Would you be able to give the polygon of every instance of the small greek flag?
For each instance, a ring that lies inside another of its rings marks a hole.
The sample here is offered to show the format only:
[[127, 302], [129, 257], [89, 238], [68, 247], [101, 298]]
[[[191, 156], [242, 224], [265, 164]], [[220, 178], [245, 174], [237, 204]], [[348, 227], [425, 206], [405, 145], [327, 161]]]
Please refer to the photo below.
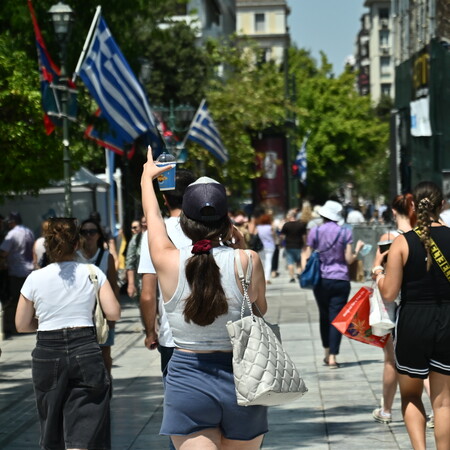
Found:
[[122, 141], [131, 143], [140, 136], [148, 132], [157, 136], [155, 121], [145, 94], [140, 84], [116, 43], [104, 19], [100, 17], [97, 24], [96, 30], [86, 57], [79, 71], [79, 75], [101, 109], [111, 128]]
[[229, 161], [229, 155], [221, 140], [220, 135], [208, 110], [205, 98], [200, 105], [192, 122], [189, 130], [184, 140], [185, 141], [189, 139], [196, 142], [205, 148], [217, 158], [222, 163]]
[[310, 133], [311, 132], [308, 132], [303, 140], [301, 148], [300, 148], [296, 157], [295, 163], [298, 167], [298, 175], [301, 182], [306, 185], [307, 175], [307, 151], [306, 146]]

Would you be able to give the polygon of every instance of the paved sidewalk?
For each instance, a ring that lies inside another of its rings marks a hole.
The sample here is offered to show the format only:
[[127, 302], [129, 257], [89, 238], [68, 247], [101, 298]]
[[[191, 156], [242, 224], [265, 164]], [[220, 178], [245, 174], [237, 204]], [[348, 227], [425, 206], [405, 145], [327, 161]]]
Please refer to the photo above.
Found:
[[[394, 406], [394, 421], [389, 425], [377, 424], [371, 417], [372, 410], [380, 403], [383, 353], [381, 349], [353, 341], [344, 336], [338, 361], [343, 364], [340, 369], [332, 370], [322, 364], [323, 351], [320, 343], [317, 308], [311, 291], [301, 290], [297, 283], [289, 283], [284, 272], [268, 286], [269, 320], [280, 324], [284, 345], [301, 371], [310, 392], [297, 401], [283, 406], [269, 408], [269, 430], [262, 449], [285, 450], [305, 448], [312, 449], [411, 449], [409, 439], [402, 421], [398, 393]], [[114, 450], [168, 449], [167, 438], [158, 435], [162, 412], [162, 389], [158, 352], [145, 349], [137, 304], [124, 298], [122, 319], [117, 325], [116, 344], [113, 348], [114, 395], [112, 402], [112, 441]], [[3, 353], [0, 359], [0, 450], [38, 450], [39, 433], [31, 381], [30, 356], [36, 338], [33, 334], [16, 336], [0, 343]], [[435, 448], [432, 432], [428, 432], [428, 449]], [[355, 292], [362, 284], [353, 283], [351, 292]], [[428, 399], [425, 406], [430, 410]]]

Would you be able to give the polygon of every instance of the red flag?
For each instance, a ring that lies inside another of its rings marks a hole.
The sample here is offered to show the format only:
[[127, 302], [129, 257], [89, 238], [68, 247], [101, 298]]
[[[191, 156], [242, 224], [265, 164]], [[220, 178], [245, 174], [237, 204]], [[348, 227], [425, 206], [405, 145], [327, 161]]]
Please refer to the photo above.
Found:
[[53, 62], [47, 50], [37, 22], [31, 0], [28, 0], [28, 5], [30, 12], [36, 39], [36, 43], [38, 58], [40, 77], [42, 100], [43, 107], [45, 111], [44, 120], [44, 126], [48, 135], [54, 131], [55, 125], [51, 118], [48, 116], [45, 99], [50, 89], [50, 83], [57, 80], [61, 71]]
[[[52, 83], [55, 85], [59, 83], [60, 69], [52, 60], [47, 50], [37, 22], [31, 0], [28, 0], [28, 4], [35, 34], [39, 68], [42, 99], [42, 105], [45, 112], [44, 119], [44, 126], [48, 135], [52, 133], [56, 126], [60, 126], [59, 111], [58, 103], [55, 92], [50, 85]], [[72, 109], [76, 108], [76, 101], [73, 101], [71, 96], [69, 108]], [[76, 85], [70, 80], [68, 80], [68, 86], [74, 89]], [[50, 117], [50, 113], [53, 113], [54, 117]], [[75, 114], [72, 110], [71, 115]]]

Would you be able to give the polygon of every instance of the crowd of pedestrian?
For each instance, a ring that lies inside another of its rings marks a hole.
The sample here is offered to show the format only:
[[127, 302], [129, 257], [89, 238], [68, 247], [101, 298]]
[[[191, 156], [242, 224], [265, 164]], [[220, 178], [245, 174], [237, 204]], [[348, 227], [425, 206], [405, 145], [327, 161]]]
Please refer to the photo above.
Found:
[[[131, 223], [131, 239], [119, 246], [95, 213], [79, 224], [73, 219], [50, 219], [43, 221], [38, 239], [22, 222], [20, 214], [12, 211], [6, 219], [0, 218], [0, 291], [7, 337], [17, 332], [37, 332], [37, 343], [32, 355], [32, 370], [43, 448], [110, 448], [109, 404], [112, 393], [112, 366], [111, 347], [114, 343], [115, 322], [120, 317], [118, 268], [124, 270], [127, 296], [138, 300], [145, 336], [144, 347], [160, 351], [164, 396], [164, 413], [160, 434], [169, 436], [168, 448], [259, 448], [268, 427], [266, 406], [241, 407], [236, 404], [230, 342], [224, 323], [240, 318], [243, 290], [238, 281], [235, 250], [245, 270], [249, 262], [247, 254], [238, 249], [250, 249], [253, 266], [249, 295], [262, 315], [267, 311], [265, 288], [279, 275], [280, 265], [288, 272], [290, 283], [296, 283], [313, 251], [320, 252], [321, 278], [313, 290], [319, 314], [319, 332], [324, 353], [323, 365], [338, 370], [342, 363], [337, 361], [342, 335], [331, 323], [350, 298], [350, 266], [359, 258], [365, 242], [353, 240], [353, 226], [365, 224], [394, 223], [396, 227], [378, 238], [391, 247], [376, 252], [372, 274], [396, 326], [385, 347], [381, 406], [373, 410], [373, 419], [386, 425], [392, 421], [394, 397], [399, 384], [404, 419], [414, 449], [424, 449], [427, 417], [421, 398], [425, 386], [433, 408], [427, 426], [434, 426], [438, 449], [450, 444], [450, 361], [447, 354], [450, 347], [449, 273], [450, 235], [445, 220], [449, 209], [437, 185], [427, 182], [419, 184], [413, 194], [398, 195], [389, 207], [368, 210], [343, 205], [334, 198], [314, 207], [308, 202], [279, 216], [269, 208], [257, 207], [250, 215], [242, 209], [230, 211], [224, 186], [207, 176], [196, 180], [191, 171], [177, 170], [175, 190], [162, 192], [163, 215], [152, 182], [163, 170], [153, 163], [150, 151], [141, 182], [143, 215]], [[94, 267], [100, 301], [109, 324], [109, 334], [106, 343], [98, 345], [92, 320], [96, 290], [89, 267]], [[49, 391], [46, 387], [50, 381], [56, 388]], [[84, 416], [93, 419], [87, 425]]]

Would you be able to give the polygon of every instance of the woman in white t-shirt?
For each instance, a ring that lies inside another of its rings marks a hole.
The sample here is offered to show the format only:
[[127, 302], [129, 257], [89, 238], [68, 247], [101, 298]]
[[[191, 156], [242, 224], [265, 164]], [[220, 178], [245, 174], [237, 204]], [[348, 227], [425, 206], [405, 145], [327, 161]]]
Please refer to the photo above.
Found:
[[[110, 449], [110, 430], [109, 401], [110, 381], [96, 337], [92, 319], [95, 302], [95, 287], [91, 281], [88, 265], [76, 262], [76, 252], [80, 241], [76, 220], [68, 218], [50, 219], [45, 236], [46, 250], [51, 264], [30, 274], [22, 287], [16, 314], [16, 327], [19, 332], [37, 332], [37, 342], [32, 354], [32, 376], [41, 430], [40, 445], [44, 448], [84, 449], [91, 448]], [[118, 320], [120, 316], [120, 306], [106, 277], [100, 269], [93, 267], [98, 281], [100, 303], [108, 320]]]

